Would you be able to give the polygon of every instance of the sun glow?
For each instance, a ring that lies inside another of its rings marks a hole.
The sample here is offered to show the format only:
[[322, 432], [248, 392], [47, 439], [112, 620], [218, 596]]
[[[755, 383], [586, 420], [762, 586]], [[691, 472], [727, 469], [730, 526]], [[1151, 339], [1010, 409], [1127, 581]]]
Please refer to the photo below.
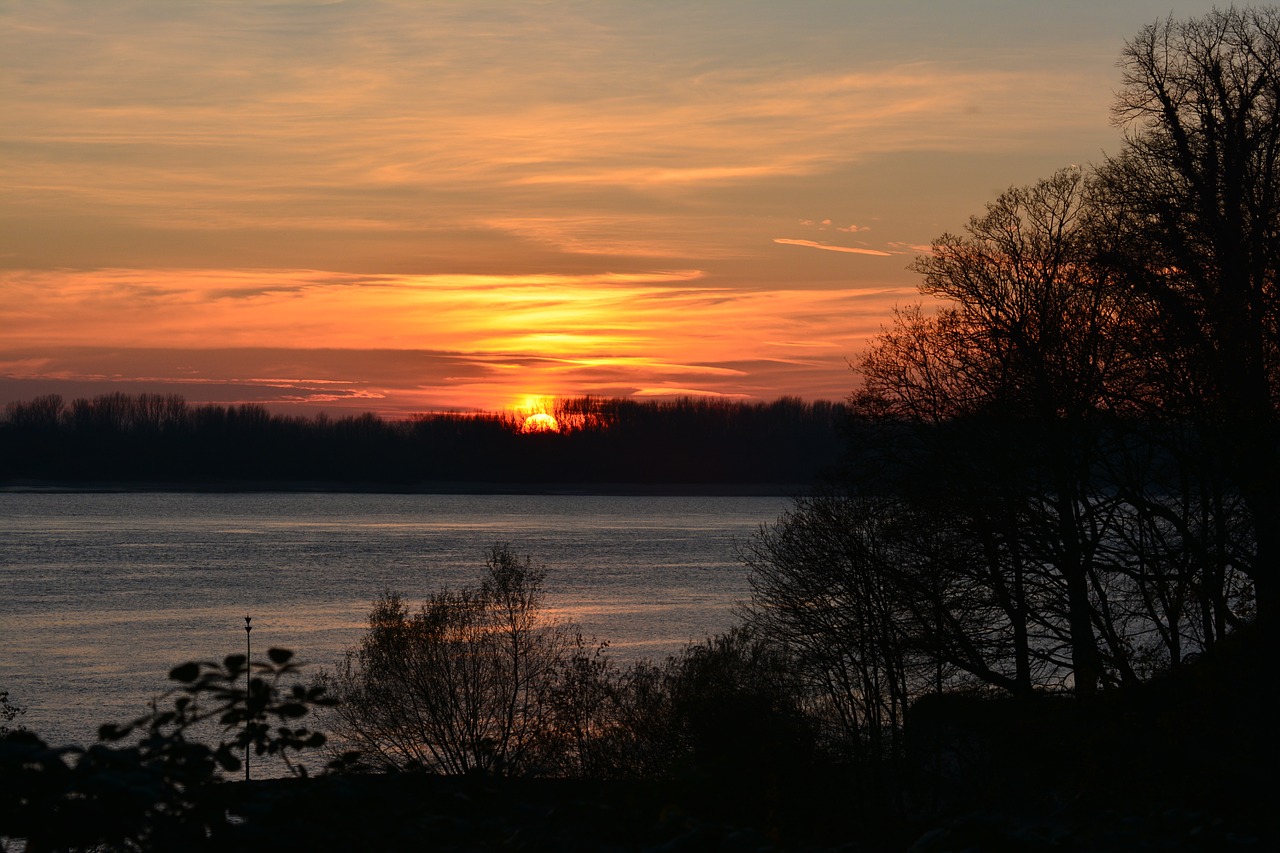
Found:
[[517, 417], [522, 419], [521, 432], [526, 434], [537, 433], [561, 432], [562, 426], [558, 418], [552, 414], [556, 409], [556, 401], [554, 397], [528, 395], [523, 398], [523, 404], [515, 407], [515, 413]]
[[540, 412], [528, 416], [524, 421], [521, 430], [524, 433], [534, 433], [557, 432], [561, 429], [557, 419], [551, 415], [544, 412]]
[[[371, 407], [389, 418], [420, 411], [503, 408], [519, 420], [541, 412], [554, 416], [561, 432], [575, 432], [591, 420], [526, 390], [535, 387], [562, 397], [629, 397], [639, 389], [687, 389], [693, 392], [765, 398], [784, 387], [809, 397], [835, 399], [847, 393], [847, 354], [860, 351], [896, 303], [913, 297], [913, 288], [887, 288], [734, 291], [690, 279], [685, 273], [661, 273], [661, 287], [641, 275], [371, 275], [317, 270], [113, 269], [97, 270], [0, 271], [0, 402], [47, 393], [80, 394], [83, 383], [68, 391], [67, 382], [111, 382], [103, 391], [180, 393], [197, 402], [249, 401], [291, 408], [332, 404], [333, 409]], [[5, 381], [24, 383], [6, 399]]]

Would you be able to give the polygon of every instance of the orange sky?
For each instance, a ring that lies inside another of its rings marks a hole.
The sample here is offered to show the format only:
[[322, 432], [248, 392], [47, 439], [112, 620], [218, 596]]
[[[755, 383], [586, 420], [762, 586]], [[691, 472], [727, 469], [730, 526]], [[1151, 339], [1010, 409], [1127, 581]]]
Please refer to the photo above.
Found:
[[192, 401], [262, 401], [282, 410], [349, 409], [385, 412], [507, 407], [530, 395], [724, 395], [740, 399], [843, 398], [857, 381], [848, 366], [895, 306], [915, 298], [911, 258], [944, 230], [957, 230], [999, 192], [1119, 147], [1108, 113], [1122, 40], [1162, 14], [1200, 15], [1213, 3], [888, 2], [707, 0], [689, 3], [412, 2], [408, 0], [5, 0], [0, 18], [0, 403], [55, 391], [71, 398], [114, 390], [180, 392]]

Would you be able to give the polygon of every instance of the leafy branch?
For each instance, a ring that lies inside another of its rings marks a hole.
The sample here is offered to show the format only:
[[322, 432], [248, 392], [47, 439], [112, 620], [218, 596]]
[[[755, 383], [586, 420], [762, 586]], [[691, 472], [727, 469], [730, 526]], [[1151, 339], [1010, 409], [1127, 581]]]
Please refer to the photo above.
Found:
[[[293, 756], [325, 745], [325, 735], [299, 723], [316, 708], [334, 704], [321, 687], [283, 684], [299, 672], [291, 651], [272, 648], [266, 661], [249, 662], [244, 655], [229, 655], [221, 662], [190, 662], [174, 668], [168, 676], [175, 685], [163, 696], [173, 704], [161, 710], [157, 701], [150, 712], [124, 725], [106, 724], [99, 729], [99, 742], [87, 748], [76, 746], [51, 747], [30, 731], [14, 731], [0, 741], [0, 839], [26, 838], [28, 849], [199, 849], [215, 843], [233, 828], [228, 815], [239, 787], [227, 785], [222, 774], [242, 768], [240, 755], [249, 750], [260, 756], [278, 756], [295, 776], [306, 776], [306, 770]], [[199, 728], [215, 724], [223, 733], [215, 746], [197, 739]]]

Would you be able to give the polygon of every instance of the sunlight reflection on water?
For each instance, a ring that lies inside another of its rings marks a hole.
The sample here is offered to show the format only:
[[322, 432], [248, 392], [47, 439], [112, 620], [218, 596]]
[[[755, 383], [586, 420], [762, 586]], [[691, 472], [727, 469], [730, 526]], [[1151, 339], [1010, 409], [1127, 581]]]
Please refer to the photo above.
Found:
[[476, 582], [489, 546], [502, 541], [548, 567], [546, 605], [551, 616], [578, 621], [587, 634], [608, 642], [617, 659], [662, 655], [732, 624], [729, 608], [747, 595], [746, 571], [735, 556], [735, 545], [778, 516], [788, 505], [784, 498], [481, 495], [213, 494], [158, 493], [80, 494], [4, 493], [0, 495], [0, 687], [29, 712], [19, 721], [54, 743], [87, 742], [99, 723], [135, 717], [164, 686], [167, 669], [184, 660], [217, 658], [244, 650], [243, 615], [253, 616], [255, 651], [274, 645], [292, 648], [311, 670], [332, 666], [359, 637], [370, 603], [388, 588], [416, 603], [433, 589]]

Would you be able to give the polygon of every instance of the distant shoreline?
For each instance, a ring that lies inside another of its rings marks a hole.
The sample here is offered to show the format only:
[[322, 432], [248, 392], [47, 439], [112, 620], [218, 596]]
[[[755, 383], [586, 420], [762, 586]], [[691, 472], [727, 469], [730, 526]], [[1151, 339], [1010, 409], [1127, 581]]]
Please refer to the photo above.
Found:
[[162, 482], [76, 482], [29, 480], [16, 480], [0, 484], [0, 493], [35, 494], [116, 493], [198, 493], [221, 494], [248, 493], [337, 493], [370, 494], [473, 495], [541, 495], [651, 497], [793, 497], [807, 492], [810, 487], [799, 484], [751, 483], [509, 483], [487, 482], [428, 482], [409, 484], [294, 481], [209, 481], [184, 483]]

